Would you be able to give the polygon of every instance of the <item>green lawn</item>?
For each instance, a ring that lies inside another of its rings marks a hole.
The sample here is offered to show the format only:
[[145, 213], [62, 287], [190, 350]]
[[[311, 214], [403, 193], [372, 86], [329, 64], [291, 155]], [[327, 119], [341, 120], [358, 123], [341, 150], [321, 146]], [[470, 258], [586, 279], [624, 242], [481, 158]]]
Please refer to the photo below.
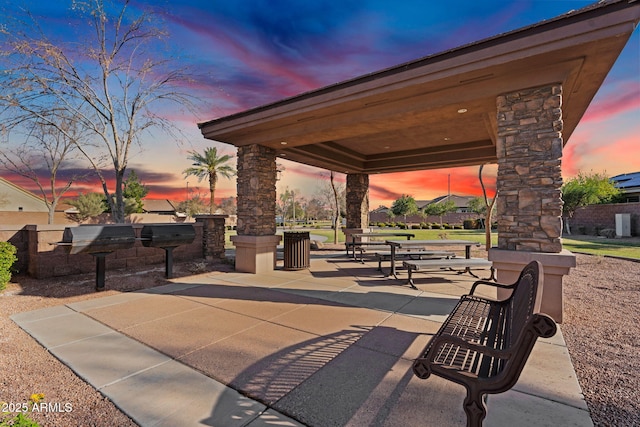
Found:
[[640, 239], [636, 238], [612, 239], [601, 238], [594, 236], [573, 235], [569, 237], [563, 237], [563, 247], [570, 251], [598, 255], [603, 255], [623, 257], [636, 259], [640, 259]]
[[[563, 244], [564, 248], [570, 251], [589, 254], [614, 256], [637, 259], [640, 259], [640, 238], [620, 239], [610, 239], [600, 238], [593, 236], [573, 235], [569, 237], [563, 237]], [[444, 235], [448, 239], [455, 239], [475, 241], [481, 243], [485, 243], [485, 237], [484, 230], [433, 230], [429, 229], [411, 230], [387, 229], [376, 229], [377, 232], [388, 232], [392, 231], [405, 232], [409, 232], [415, 234], [415, 239], [433, 240], [442, 238]], [[328, 242], [333, 242], [333, 230], [326, 228], [314, 229], [316, 228], [305, 228], [304, 231], [308, 231], [314, 235], [325, 236]], [[232, 235], [235, 235], [235, 231], [227, 231], [226, 238], [227, 247], [232, 248], [233, 246], [228, 238]], [[492, 232], [492, 245], [497, 247], [497, 232]], [[344, 234], [339, 230], [338, 237], [340, 243], [344, 242]]]
[[[484, 230], [437, 230], [427, 229], [411, 230], [389, 229], [375, 229], [374, 232], [406, 232], [415, 234], [415, 239], [428, 240], [435, 240], [443, 238], [476, 241], [480, 243], [485, 243], [485, 237]], [[314, 235], [323, 236], [327, 238], [326, 242], [333, 242], [334, 232], [332, 229], [324, 228], [306, 228], [297, 230], [308, 231]], [[235, 235], [235, 231], [228, 231], [226, 234], [227, 246], [232, 247], [229, 238], [231, 235]], [[341, 230], [338, 233], [338, 239], [341, 244], [345, 239], [344, 234]], [[497, 235], [494, 231], [492, 238], [493, 245], [497, 245]], [[278, 234], [281, 234], [281, 229], [278, 229]]]

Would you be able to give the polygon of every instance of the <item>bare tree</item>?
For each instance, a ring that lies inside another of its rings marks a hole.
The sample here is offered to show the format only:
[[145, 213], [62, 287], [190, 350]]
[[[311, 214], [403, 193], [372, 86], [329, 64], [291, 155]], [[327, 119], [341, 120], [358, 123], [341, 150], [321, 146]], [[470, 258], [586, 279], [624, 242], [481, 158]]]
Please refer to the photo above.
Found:
[[[29, 129], [24, 136], [23, 143], [17, 144], [8, 143], [6, 148], [0, 152], [0, 162], [6, 170], [33, 181], [37, 187], [48, 209], [48, 223], [53, 224], [56, 206], [74, 182], [85, 177], [85, 173], [78, 174], [74, 172], [64, 173], [65, 167], [76, 166], [77, 154], [76, 145], [82, 138], [81, 129], [77, 129], [76, 122], [67, 118], [59, 118], [60, 122], [55, 127], [42, 120], [25, 123]], [[59, 178], [64, 174], [65, 176], [61, 183]], [[58, 129], [64, 129], [63, 133]]]
[[339, 192], [336, 186], [335, 181], [334, 171], [330, 171], [330, 182], [333, 196], [334, 218], [333, 224], [334, 232], [334, 244], [338, 244], [338, 229], [340, 221], [340, 213]]
[[[125, 222], [125, 204], [123, 196], [123, 181], [133, 144], [139, 144], [143, 136], [159, 128], [175, 137], [175, 128], [170, 121], [158, 113], [160, 107], [170, 104], [184, 106], [193, 112], [193, 98], [180, 88], [188, 81], [184, 68], [176, 66], [172, 59], [158, 57], [157, 44], [165, 35], [155, 14], [129, 7], [131, 0], [111, 4], [106, 0], [73, 1], [73, 10], [88, 26], [76, 29], [82, 34], [82, 42], [51, 41], [32, 16], [28, 27], [12, 29], [4, 26], [1, 31], [3, 38], [1, 57], [3, 72], [0, 78], [0, 111], [5, 127], [18, 126], [37, 119], [65, 133], [58, 119], [61, 115], [74, 118], [78, 127], [92, 133], [91, 143], [84, 141], [78, 143], [77, 148], [89, 161], [99, 178], [115, 222]], [[115, 177], [115, 188], [110, 190], [102, 168], [104, 160], [111, 163]]]
[[338, 228], [340, 224], [340, 220], [341, 212], [346, 211], [346, 194], [344, 184], [337, 183], [335, 179], [335, 172], [331, 171], [326, 181], [327, 176], [323, 174], [323, 180], [319, 182], [319, 187], [316, 188], [315, 195], [320, 202], [325, 206], [328, 206], [331, 211], [332, 228], [334, 229], [334, 243], [338, 243]]
[[484, 164], [479, 167], [479, 179], [481, 186], [483, 194], [484, 202], [486, 207], [485, 218], [485, 247], [488, 252], [491, 248], [492, 243], [491, 238], [492, 216], [495, 204], [497, 200], [498, 196], [497, 191], [494, 198], [490, 201], [489, 201], [483, 181], [482, 177], [482, 173], [484, 166]]

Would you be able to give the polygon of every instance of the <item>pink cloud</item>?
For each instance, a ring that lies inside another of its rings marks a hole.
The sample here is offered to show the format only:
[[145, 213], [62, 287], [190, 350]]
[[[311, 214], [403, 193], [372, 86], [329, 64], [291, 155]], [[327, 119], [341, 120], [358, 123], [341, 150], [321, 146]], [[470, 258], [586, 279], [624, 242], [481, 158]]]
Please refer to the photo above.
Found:
[[626, 113], [635, 110], [640, 110], [640, 87], [637, 81], [627, 81], [622, 84], [612, 93], [607, 95], [593, 103], [587, 110], [582, 119], [581, 123], [597, 122], [609, 119], [613, 116]]

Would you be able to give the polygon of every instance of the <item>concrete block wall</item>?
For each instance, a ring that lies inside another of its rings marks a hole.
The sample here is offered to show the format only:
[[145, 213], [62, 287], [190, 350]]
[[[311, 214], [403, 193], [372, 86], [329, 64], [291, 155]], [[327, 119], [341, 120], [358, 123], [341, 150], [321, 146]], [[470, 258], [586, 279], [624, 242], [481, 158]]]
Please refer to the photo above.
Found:
[[595, 234], [596, 228], [601, 229], [609, 228], [610, 229], [615, 229], [615, 214], [631, 214], [631, 232], [632, 236], [636, 236], [640, 235], [640, 203], [634, 203], [607, 204], [597, 205], [592, 205], [577, 209], [570, 221], [572, 233], [577, 234], [579, 231], [579, 227], [584, 227], [587, 234]]
[[[71, 255], [62, 247], [54, 244], [61, 241], [65, 226], [40, 226], [30, 225], [17, 230], [6, 227], [0, 230], [0, 238], [4, 241], [8, 241], [18, 248], [18, 262], [16, 266], [21, 272], [27, 272], [32, 276], [38, 278], [48, 278], [69, 275], [95, 272], [96, 266], [95, 258], [88, 254], [75, 254]], [[162, 248], [149, 248], [142, 245], [141, 241], [137, 240], [133, 248], [118, 250], [106, 256], [106, 270], [134, 268], [146, 265], [164, 264], [165, 252]], [[174, 261], [198, 260], [204, 259], [203, 244], [203, 228], [201, 224], [193, 224], [196, 234], [193, 244], [178, 246], [173, 251]], [[132, 224], [136, 234], [139, 238], [143, 224]], [[28, 243], [31, 235], [31, 244]]]

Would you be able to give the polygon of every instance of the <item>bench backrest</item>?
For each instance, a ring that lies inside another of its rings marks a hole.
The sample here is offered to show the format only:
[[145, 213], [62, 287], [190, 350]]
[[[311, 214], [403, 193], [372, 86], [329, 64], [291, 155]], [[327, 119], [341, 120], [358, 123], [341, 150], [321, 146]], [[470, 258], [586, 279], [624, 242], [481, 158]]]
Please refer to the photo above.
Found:
[[512, 295], [509, 299], [509, 305], [507, 308], [507, 315], [506, 336], [505, 348], [509, 348], [517, 340], [518, 336], [530, 319], [539, 309], [543, 286], [542, 279], [542, 265], [537, 261], [533, 261], [524, 267], [517, 281]]

